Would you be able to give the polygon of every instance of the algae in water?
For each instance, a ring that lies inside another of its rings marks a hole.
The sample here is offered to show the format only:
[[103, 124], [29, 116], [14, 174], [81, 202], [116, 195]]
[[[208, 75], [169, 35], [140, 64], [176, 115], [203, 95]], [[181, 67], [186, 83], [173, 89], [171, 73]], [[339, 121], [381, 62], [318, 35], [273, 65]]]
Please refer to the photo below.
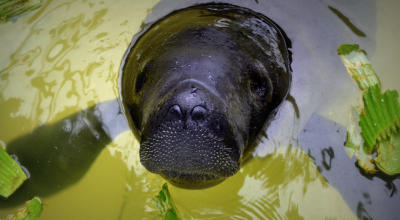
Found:
[[38, 220], [41, 213], [43, 209], [43, 206], [39, 198], [36, 197], [31, 200], [27, 202], [27, 207], [25, 207], [18, 212], [15, 216], [9, 216], [9, 218], [7, 219], [16, 220]]

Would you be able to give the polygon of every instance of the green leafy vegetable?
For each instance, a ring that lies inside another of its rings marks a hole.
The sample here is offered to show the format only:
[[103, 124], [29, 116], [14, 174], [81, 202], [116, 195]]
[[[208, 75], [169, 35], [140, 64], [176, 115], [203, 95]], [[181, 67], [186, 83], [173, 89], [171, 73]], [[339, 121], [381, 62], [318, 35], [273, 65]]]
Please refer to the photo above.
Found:
[[399, 133], [395, 133], [391, 135], [390, 140], [389, 138], [381, 141], [378, 148], [378, 155], [375, 160], [376, 164], [381, 170], [390, 175], [399, 174], [400, 172], [400, 135]]
[[364, 149], [364, 140], [361, 135], [361, 129], [359, 125], [360, 117], [360, 108], [352, 107], [350, 111], [347, 127], [347, 140], [345, 146], [346, 152], [350, 158], [355, 154], [358, 159], [359, 166], [363, 168], [367, 173], [373, 173], [377, 172], [373, 163], [374, 161], [371, 155], [366, 153]]
[[165, 218], [163, 219], [168, 220], [180, 220], [180, 218], [178, 218], [176, 213], [172, 210], [168, 210], [165, 215]]
[[366, 51], [360, 50], [358, 45], [348, 44], [343, 44], [338, 47], [338, 54], [342, 56], [343, 55], [348, 55], [352, 52], [362, 52], [366, 53], [364, 52]]
[[[375, 168], [374, 161], [377, 167], [384, 172], [391, 175], [400, 173], [400, 135], [398, 131], [400, 127], [400, 105], [398, 101], [399, 93], [395, 90], [389, 90], [382, 94], [380, 82], [366, 56], [364, 51], [360, 50], [357, 45], [339, 45], [338, 52], [348, 72], [356, 83], [359, 89], [363, 91], [363, 100], [364, 106], [357, 108], [353, 107], [349, 115], [349, 119], [347, 127], [347, 141], [345, 147], [347, 154], [351, 157], [355, 154], [358, 159], [358, 164], [368, 173], [374, 173], [378, 171]], [[377, 149], [377, 156], [374, 160], [372, 155]]]
[[396, 126], [399, 126], [400, 116], [400, 106], [397, 100], [398, 100], [399, 95], [396, 90], [388, 91], [381, 95], [381, 90], [379, 85], [370, 87], [364, 94], [363, 99], [365, 108], [362, 112], [360, 116], [360, 125], [362, 132], [363, 139], [364, 139], [367, 146], [367, 153], [372, 153], [372, 151], [375, 147], [377, 141], [381, 141], [386, 139], [391, 136], [391, 132], [396, 132]]
[[12, 20], [10, 19], [16, 18], [25, 14], [42, 6], [42, 4], [41, 0], [0, 0], [0, 20], [7, 21]]
[[368, 60], [364, 51], [359, 49], [358, 45], [343, 44], [338, 47], [338, 53], [349, 74], [350, 74], [353, 80], [358, 86], [360, 90], [365, 91], [370, 87], [375, 85], [380, 84], [379, 80], [372, 68], [372, 66]]
[[39, 199], [40, 198], [35, 197], [29, 202], [28, 207], [28, 212], [26, 220], [33, 220], [38, 219], [43, 209], [43, 206]]
[[358, 151], [360, 146], [362, 146], [363, 141], [360, 128], [358, 124], [359, 124], [360, 117], [359, 119], [359, 113], [360, 111], [354, 107], [350, 110], [347, 127], [347, 140], [345, 146], [345, 148], [346, 152], [350, 158], [354, 155], [354, 153]]
[[6, 198], [7, 198], [24, 182], [27, 178], [26, 174], [24, 172], [14, 159], [10, 157], [6, 151], [1, 147], [0, 148], [0, 195]]
[[172, 199], [169, 192], [167, 183], [165, 183], [162, 187], [162, 188], [158, 195], [154, 198], [153, 197], [153, 201], [156, 205], [158, 207], [159, 215], [164, 216], [164, 220], [181, 220], [178, 216], [177, 212], [173, 204]]
[[16, 215], [17, 216], [11, 216], [11, 220], [38, 220], [41, 213], [43, 209], [43, 206], [39, 198], [36, 197], [31, 200], [27, 202], [27, 207], [24, 208], [19, 211]]

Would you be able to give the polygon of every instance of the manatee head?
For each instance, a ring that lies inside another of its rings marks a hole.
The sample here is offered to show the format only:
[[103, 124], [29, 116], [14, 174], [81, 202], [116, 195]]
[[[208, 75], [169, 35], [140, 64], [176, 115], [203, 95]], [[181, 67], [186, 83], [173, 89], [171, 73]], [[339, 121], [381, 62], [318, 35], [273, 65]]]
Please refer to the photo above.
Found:
[[141, 34], [135, 37], [125, 56], [121, 69], [120, 81], [122, 102], [133, 130], [140, 140], [140, 161], [147, 170], [160, 175], [171, 183], [179, 187], [193, 189], [206, 188], [217, 184], [236, 173], [240, 168], [243, 158], [261, 130], [287, 95], [290, 83], [290, 62], [286, 38], [279, 27], [265, 16], [244, 8], [227, 4], [206, 4], [191, 7], [173, 12], [162, 19], [146, 27]]

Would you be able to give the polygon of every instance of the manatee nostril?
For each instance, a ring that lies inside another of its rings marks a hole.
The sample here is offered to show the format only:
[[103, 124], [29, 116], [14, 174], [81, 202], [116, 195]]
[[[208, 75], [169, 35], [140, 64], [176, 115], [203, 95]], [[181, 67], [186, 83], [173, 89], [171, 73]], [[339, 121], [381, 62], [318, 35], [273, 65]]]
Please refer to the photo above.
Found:
[[191, 116], [192, 120], [203, 120], [205, 117], [206, 113], [206, 109], [204, 107], [200, 106], [196, 106], [195, 109], [194, 107], [191, 113]]
[[182, 114], [181, 109], [178, 105], [174, 105], [172, 106], [171, 106], [166, 116], [167, 119], [180, 119], [182, 118]]

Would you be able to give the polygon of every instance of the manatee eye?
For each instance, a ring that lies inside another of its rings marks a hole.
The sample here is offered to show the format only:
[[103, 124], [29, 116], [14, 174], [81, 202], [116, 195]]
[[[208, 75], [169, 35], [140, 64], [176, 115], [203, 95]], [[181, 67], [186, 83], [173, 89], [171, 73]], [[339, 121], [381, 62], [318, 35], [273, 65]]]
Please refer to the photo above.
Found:
[[182, 117], [182, 113], [180, 107], [178, 105], [175, 105], [171, 106], [166, 116], [166, 118], [171, 119], [181, 119]]
[[205, 118], [206, 113], [206, 109], [201, 106], [197, 106], [192, 110], [191, 115], [192, 120], [201, 120]]

